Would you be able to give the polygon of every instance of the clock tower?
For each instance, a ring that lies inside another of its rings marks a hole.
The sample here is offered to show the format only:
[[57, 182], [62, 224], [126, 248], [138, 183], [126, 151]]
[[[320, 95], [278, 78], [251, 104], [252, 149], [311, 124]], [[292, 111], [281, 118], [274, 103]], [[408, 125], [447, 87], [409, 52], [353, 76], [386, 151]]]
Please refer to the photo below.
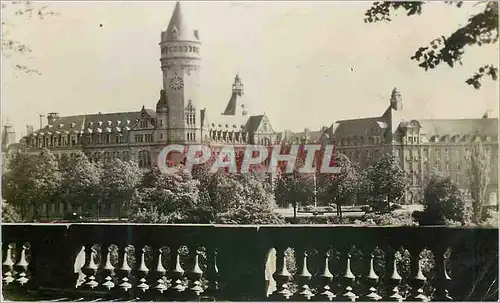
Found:
[[171, 144], [185, 144], [201, 142], [201, 124], [199, 102], [199, 82], [200, 56], [200, 49], [201, 43], [199, 39], [197, 31], [190, 29], [182, 13], [180, 3], [178, 0], [166, 31], [161, 32], [161, 40], [160, 44], [161, 50], [161, 67], [163, 75], [163, 87], [168, 101], [167, 108], [167, 141]]

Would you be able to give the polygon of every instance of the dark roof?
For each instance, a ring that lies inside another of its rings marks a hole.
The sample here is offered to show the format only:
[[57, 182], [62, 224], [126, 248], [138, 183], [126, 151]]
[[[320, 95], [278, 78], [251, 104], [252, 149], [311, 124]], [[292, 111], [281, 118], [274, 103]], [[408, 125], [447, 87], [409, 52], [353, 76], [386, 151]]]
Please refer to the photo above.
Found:
[[237, 113], [237, 108], [238, 104], [240, 107], [242, 104], [239, 104], [241, 102], [238, 102], [239, 97], [238, 94], [234, 93], [233, 93], [222, 115], [236, 115]]
[[376, 123], [379, 127], [384, 125], [376, 122], [382, 122], [382, 117], [369, 117], [371, 118], [354, 119], [337, 121], [338, 126], [335, 130], [335, 136], [346, 137], [363, 135], [369, 132], [370, 128], [371, 130]]
[[265, 116], [263, 113], [262, 115], [260, 115], [250, 116], [246, 124], [245, 128], [246, 132], [250, 132], [251, 133], [256, 132], [261, 123]]
[[[56, 118], [52, 123], [48, 124], [43, 128], [36, 131], [33, 133], [54, 132], [75, 132], [77, 133], [89, 129], [93, 130], [97, 128], [105, 129], [108, 128], [113, 129], [118, 128], [120, 129], [125, 127], [132, 128], [140, 117], [143, 111], [134, 111], [132, 112], [104, 113], [83, 115], [69, 116], [64, 116]], [[152, 118], [156, 117], [156, 112], [150, 109], [144, 109]]]
[[498, 118], [479, 118], [477, 119], [436, 119], [418, 120], [423, 130], [429, 138], [430, 136], [437, 135], [442, 136], [447, 135], [451, 136], [456, 135], [473, 135], [479, 133], [486, 136], [497, 137], [498, 135]]

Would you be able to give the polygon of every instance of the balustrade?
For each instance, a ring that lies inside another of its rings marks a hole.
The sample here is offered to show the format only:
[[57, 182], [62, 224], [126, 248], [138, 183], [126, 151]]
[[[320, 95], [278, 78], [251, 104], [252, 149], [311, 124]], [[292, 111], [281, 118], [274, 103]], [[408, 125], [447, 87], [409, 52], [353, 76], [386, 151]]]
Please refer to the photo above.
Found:
[[[187, 301], [247, 300], [294, 301], [437, 301], [498, 299], [498, 293], [483, 298], [488, 289], [497, 289], [498, 267], [498, 230], [482, 228], [412, 227], [371, 227], [323, 225], [251, 226], [185, 225], [84, 224], [4, 224], [2, 228], [2, 281], [5, 298], [57, 299], [61, 301], [88, 300]], [[265, 272], [270, 270], [277, 287], [271, 291], [266, 289]], [[274, 256], [271, 250], [275, 251], [275, 269], [266, 267], [267, 259]]]

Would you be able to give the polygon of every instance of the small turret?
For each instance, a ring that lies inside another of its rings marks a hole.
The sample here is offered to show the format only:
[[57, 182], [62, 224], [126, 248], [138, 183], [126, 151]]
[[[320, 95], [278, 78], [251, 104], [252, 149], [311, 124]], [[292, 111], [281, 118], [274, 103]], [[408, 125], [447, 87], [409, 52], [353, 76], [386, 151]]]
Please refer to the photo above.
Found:
[[156, 111], [157, 113], [162, 112], [167, 112], [168, 110], [168, 106], [167, 97], [164, 89], [161, 89], [160, 91], [160, 95], [159, 100], [156, 105]]
[[238, 94], [236, 95], [241, 96], [244, 94], [243, 85], [240, 78], [238, 74], [235, 77], [234, 84], [233, 82], [232, 89], [232, 94]]
[[248, 115], [247, 111], [243, 102], [242, 97], [244, 93], [242, 88], [244, 87], [240, 78], [238, 74], [235, 77], [232, 87], [232, 92], [231, 97], [222, 115], [240, 116], [244, 117]]
[[402, 96], [398, 89], [396, 88], [394, 88], [392, 92], [391, 97], [390, 104], [391, 102], [391, 108], [397, 111], [400, 110], [402, 110]]

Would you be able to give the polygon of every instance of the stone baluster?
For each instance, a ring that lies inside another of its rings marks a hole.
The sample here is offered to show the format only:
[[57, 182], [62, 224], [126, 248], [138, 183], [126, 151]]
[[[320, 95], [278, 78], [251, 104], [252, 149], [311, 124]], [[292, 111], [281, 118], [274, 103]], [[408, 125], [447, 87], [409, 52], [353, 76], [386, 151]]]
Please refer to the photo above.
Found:
[[412, 267], [414, 274], [411, 283], [412, 288], [411, 290], [410, 301], [426, 302], [430, 300], [425, 296], [423, 289], [427, 278], [423, 274], [421, 268], [421, 259], [419, 251], [414, 251], [411, 258], [412, 260]]
[[94, 260], [95, 252], [94, 248], [93, 248], [92, 244], [86, 244], [85, 247], [85, 262], [83, 268], [82, 266], [82, 271], [85, 276], [83, 283], [79, 287], [86, 289], [93, 290], [99, 285], [96, 279], [96, 275], [98, 270], [98, 266], [96, 265]]
[[199, 300], [201, 295], [204, 290], [201, 284], [201, 279], [203, 272], [199, 265], [199, 258], [200, 252], [193, 248], [190, 252], [191, 258], [192, 256], [193, 262], [192, 269], [187, 272], [188, 283], [189, 282], [187, 291], [186, 295], [191, 299]]
[[154, 255], [153, 261], [153, 265], [155, 266], [153, 269], [152, 277], [154, 281], [153, 291], [157, 294], [161, 296], [166, 290], [167, 289], [166, 280], [165, 273], [166, 275], [166, 270], [163, 265], [162, 261], [162, 257], [163, 249], [159, 248], [155, 251], [157, 251]]
[[449, 294], [448, 288], [451, 282], [451, 278], [448, 274], [446, 267], [447, 263], [444, 250], [437, 250], [435, 256], [436, 272], [436, 276], [434, 280], [435, 288], [435, 294], [433, 299], [436, 301], [452, 301], [453, 299]]
[[101, 262], [99, 270], [100, 276], [102, 277], [101, 284], [102, 285], [100, 285], [102, 289], [108, 291], [112, 290], [115, 286], [114, 279], [115, 271], [114, 273], [115, 268], [113, 266], [111, 262], [111, 246], [109, 245], [104, 245], [102, 248], [102, 256], [105, 258]]
[[219, 271], [217, 263], [217, 257], [218, 253], [217, 250], [208, 248], [207, 251], [207, 272], [208, 286], [204, 293], [204, 297], [208, 300], [215, 300], [217, 296], [219, 289]]
[[323, 265], [319, 272], [321, 273], [317, 277], [318, 287], [318, 291], [314, 298], [315, 301], [331, 301], [335, 298], [335, 294], [331, 290], [330, 285], [333, 279], [333, 276], [329, 268], [329, 259], [330, 255], [326, 249], [323, 253], [324, 259]]
[[340, 301], [350, 301], [352, 302], [359, 298], [353, 291], [352, 286], [355, 280], [355, 277], [351, 270], [350, 259], [351, 261], [351, 256], [348, 252], [346, 258], [346, 269], [345, 273], [342, 278], [343, 278], [344, 289], [341, 295], [336, 298]]
[[307, 261], [308, 255], [307, 251], [303, 248], [299, 262], [298, 270], [296, 276], [295, 280], [297, 281], [299, 287], [298, 292], [294, 294], [293, 299], [295, 301], [306, 301], [310, 300], [314, 295], [310, 288], [309, 284], [312, 276], [308, 269], [308, 265]]
[[25, 245], [21, 245], [17, 250], [18, 254], [17, 262], [14, 266], [14, 270], [16, 271], [15, 280], [16, 282], [19, 286], [23, 287], [27, 284], [29, 280], [28, 273], [28, 266], [29, 264], [26, 258], [26, 252], [29, 246]]
[[135, 288], [137, 289], [139, 298], [145, 298], [146, 294], [150, 287], [147, 282], [147, 277], [150, 269], [146, 266], [145, 257], [146, 249], [144, 246], [141, 250], [136, 248], [136, 267], [135, 271], [136, 279]]
[[178, 251], [179, 247], [175, 246], [171, 248], [171, 257], [172, 263], [168, 272], [168, 275], [171, 280], [171, 285], [169, 289], [167, 289], [168, 294], [170, 299], [176, 299], [181, 297], [186, 288], [183, 283], [184, 271], [181, 265], [180, 260], [180, 255]]
[[116, 290], [119, 296], [125, 299], [130, 297], [131, 293], [132, 284], [130, 282], [130, 278], [131, 268], [128, 263], [128, 246], [124, 245], [119, 248], [119, 261], [117, 270], [116, 270], [118, 278]]
[[8, 245], [4, 245], [4, 252], [5, 258], [2, 264], [3, 272], [3, 285], [7, 286], [8, 285], [12, 283], [15, 279], [13, 270], [14, 262], [12, 259], [12, 244], [6, 244]]
[[270, 298], [273, 300], [279, 301], [288, 300], [292, 294], [289, 288], [288, 282], [289, 283], [291, 279], [291, 275], [287, 269], [285, 252], [286, 248], [281, 247], [276, 249], [276, 271], [273, 275], [273, 277], [276, 282], [276, 290], [271, 294]]
[[389, 290], [387, 294], [387, 298], [384, 299], [384, 301], [398, 302], [402, 302], [403, 301], [403, 297], [402, 296], [399, 292], [399, 286], [401, 282], [402, 278], [399, 274], [397, 268], [397, 264], [396, 253], [398, 252], [393, 252], [391, 259], [389, 263], [390, 265], [392, 262], [392, 272], [390, 276], [389, 276], [387, 280], [389, 288]]
[[378, 284], [379, 276], [375, 273], [374, 266], [374, 255], [370, 252], [369, 269], [368, 273], [365, 279], [368, 290], [365, 296], [363, 296], [363, 301], [378, 301], [382, 299], [382, 298], [377, 292], [376, 285]]

